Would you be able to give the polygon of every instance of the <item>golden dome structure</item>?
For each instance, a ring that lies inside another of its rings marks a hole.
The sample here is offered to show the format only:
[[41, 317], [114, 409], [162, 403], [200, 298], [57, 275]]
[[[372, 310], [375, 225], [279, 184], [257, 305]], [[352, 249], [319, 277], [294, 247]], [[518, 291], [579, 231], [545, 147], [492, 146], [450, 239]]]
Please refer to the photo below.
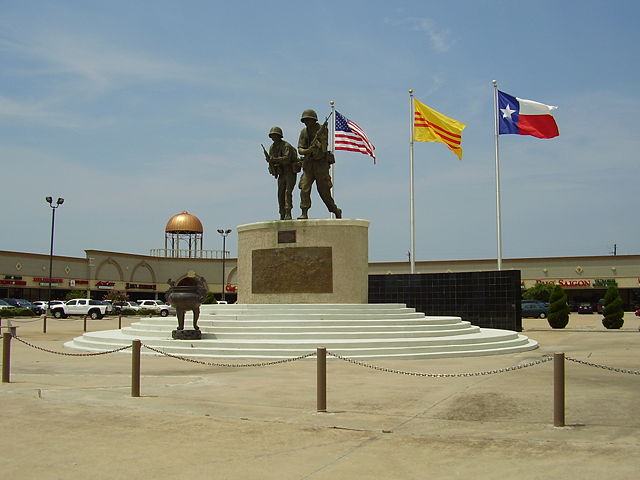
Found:
[[171, 217], [167, 223], [165, 230], [166, 233], [203, 233], [203, 226], [199, 219], [195, 216], [190, 214], [186, 211], [184, 211]]
[[202, 248], [203, 244], [203, 226], [199, 219], [186, 211], [184, 211], [171, 217], [167, 223], [165, 229], [165, 241], [164, 256], [177, 258], [182, 257], [192, 258], [201, 257], [203, 252]]

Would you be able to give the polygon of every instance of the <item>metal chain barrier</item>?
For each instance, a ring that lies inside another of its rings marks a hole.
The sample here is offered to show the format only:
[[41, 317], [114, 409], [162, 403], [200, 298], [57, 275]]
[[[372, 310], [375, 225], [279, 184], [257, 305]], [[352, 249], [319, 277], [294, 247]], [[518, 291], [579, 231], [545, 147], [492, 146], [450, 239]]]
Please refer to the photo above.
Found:
[[109, 354], [121, 351], [132, 348], [132, 346], [128, 345], [120, 348], [108, 351], [88, 353], [75, 353], [61, 352], [48, 349], [32, 344], [15, 335], [12, 337], [24, 344], [33, 348], [39, 350], [49, 353], [65, 356], [83, 357], [94, 356]]
[[255, 363], [235, 364], [211, 362], [206, 362], [190, 358], [168, 353], [147, 345], [143, 343], [142, 346], [152, 351], [168, 357], [184, 361], [208, 366], [231, 367], [259, 367], [280, 364], [297, 361], [306, 358], [316, 355], [316, 352], [311, 352], [307, 354], [292, 358], [283, 359], [274, 361]]
[[636, 375], [640, 375], [640, 370], [634, 370], [622, 368], [608, 366], [589, 362], [570, 357], [566, 356], [565, 355], [565, 359], [573, 362], [589, 366], [603, 369], [620, 373], [626, 373]]
[[43, 320], [40, 318], [42, 317], [34, 318], [24, 319], [13, 317], [5, 317], [8, 321], [12, 322], [23, 323], [30, 323]]
[[391, 373], [413, 376], [440, 378], [463, 377], [467, 377], [489, 375], [502, 373], [521, 369], [541, 364], [553, 360], [553, 355], [544, 355], [541, 359], [513, 366], [497, 369], [485, 371], [461, 373], [434, 373], [414, 372], [398, 370], [374, 365], [348, 358], [327, 350], [327, 354], [344, 361], [357, 365], [375, 370]]

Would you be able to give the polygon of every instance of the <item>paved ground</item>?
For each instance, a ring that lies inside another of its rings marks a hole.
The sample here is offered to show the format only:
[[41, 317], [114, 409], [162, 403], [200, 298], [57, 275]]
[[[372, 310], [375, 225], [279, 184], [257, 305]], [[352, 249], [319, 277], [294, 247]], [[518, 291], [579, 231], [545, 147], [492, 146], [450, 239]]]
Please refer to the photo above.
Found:
[[[640, 376], [609, 371], [570, 362], [566, 363], [566, 428], [553, 428], [552, 362], [496, 375], [448, 378], [427, 378], [380, 372], [334, 359], [328, 363], [328, 413], [316, 413], [315, 360], [305, 360], [267, 367], [230, 368], [192, 364], [165, 357], [142, 357], [142, 398], [130, 397], [130, 355], [118, 354], [87, 357], [58, 356], [12, 340], [12, 383], [0, 384], [1, 433], [0, 438], [0, 471], [5, 479], [109, 479], [130, 477], [156, 479], [425, 479], [636, 479], [640, 470]], [[370, 362], [377, 365], [407, 371], [442, 373], [481, 371], [521, 364], [561, 350], [571, 357], [615, 367], [640, 370], [640, 319], [627, 313], [623, 331], [606, 331], [600, 323], [601, 315], [572, 315], [568, 330], [552, 331], [544, 320], [525, 319], [525, 334], [539, 341], [542, 348], [519, 354], [456, 359]], [[41, 321], [19, 321], [18, 335], [33, 344], [60, 352], [64, 342], [82, 333], [82, 320], [49, 320], [48, 333], [43, 335]], [[89, 330], [117, 329], [117, 319], [89, 320]]]

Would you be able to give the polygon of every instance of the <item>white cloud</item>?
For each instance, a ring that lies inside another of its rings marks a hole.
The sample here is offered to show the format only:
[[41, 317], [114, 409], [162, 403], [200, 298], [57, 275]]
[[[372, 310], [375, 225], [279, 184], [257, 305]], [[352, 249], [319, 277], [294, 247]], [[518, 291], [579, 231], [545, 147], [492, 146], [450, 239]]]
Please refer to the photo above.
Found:
[[386, 23], [396, 26], [407, 27], [414, 31], [422, 32], [426, 34], [433, 49], [440, 53], [445, 53], [450, 50], [454, 42], [450, 37], [450, 33], [448, 29], [438, 28], [430, 18], [410, 17], [400, 19], [385, 19]]

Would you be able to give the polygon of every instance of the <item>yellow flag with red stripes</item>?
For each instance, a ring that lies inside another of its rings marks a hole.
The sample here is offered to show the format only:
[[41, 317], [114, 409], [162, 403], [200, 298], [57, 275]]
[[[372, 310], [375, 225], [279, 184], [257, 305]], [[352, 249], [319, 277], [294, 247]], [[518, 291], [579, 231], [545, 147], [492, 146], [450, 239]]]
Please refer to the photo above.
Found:
[[439, 142], [444, 143], [461, 161], [463, 152], [461, 147], [462, 135], [462, 131], [467, 125], [444, 115], [423, 104], [414, 98], [413, 140], [420, 142]]

